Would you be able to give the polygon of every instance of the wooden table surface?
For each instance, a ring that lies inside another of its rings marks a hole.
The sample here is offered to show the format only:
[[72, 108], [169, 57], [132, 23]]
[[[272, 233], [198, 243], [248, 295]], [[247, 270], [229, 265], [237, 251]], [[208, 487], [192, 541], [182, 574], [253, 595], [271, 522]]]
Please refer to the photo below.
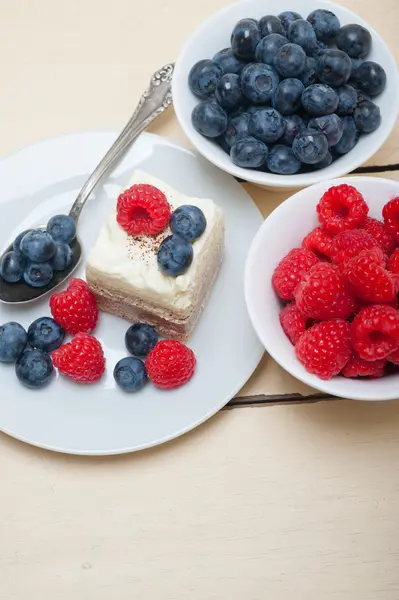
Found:
[[[26, 446], [0, 434], [0, 600], [71, 600], [138, 599], [142, 600], [219, 599], [227, 597], [233, 600], [399, 600], [399, 459], [399, 403], [370, 404], [328, 399], [291, 378], [266, 355], [254, 375], [228, 407], [196, 431], [158, 449], [121, 457], [93, 459], [56, 455]], [[151, 74], [160, 65], [175, 58], [184, 40], [204, 18], [230, 1], [210, 0], [189, 4], [181, 0], [112, 0], [0, 0], [0, 50], [3, 86], [0, 95], [0, 152], [3, 156], [38, 140], [72, 131], [119, 130], [132, 111]], [[399, 5], [396, 0], [343, 0], [343, 4], [353, 9], [383, 35], [398, 60]], [[399, 125], [384, 146], [363, 169], [365, 174], [399, 178]], [[287, 192], [271, 193], [247, 184], [246, 188], [265, 216], [287, 196]], [[171, 111], [150, 129], [187, 144]]]

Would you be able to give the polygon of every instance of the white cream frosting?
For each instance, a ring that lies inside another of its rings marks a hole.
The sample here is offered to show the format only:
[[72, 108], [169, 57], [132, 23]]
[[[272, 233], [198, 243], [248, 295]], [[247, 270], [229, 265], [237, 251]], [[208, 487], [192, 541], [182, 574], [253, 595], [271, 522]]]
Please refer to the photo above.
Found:
[[193, 261], [186, 273], [177, 277], [164, 276], [157, 265], [157, 249], [161, 241], [171, 233], [169, 228], [154, 238], [145, 236], [137, 238], [128, 235], [117, 222], [115, 208], [108, 216], [101, 229], [97, 239], [88, 256], [87, 267], [97, 272], [103, 283], [108, 282], [110, 286], [123, 291], [127, 294], [139, 295], [143, 299], [160, 304], [166, 308], [182, 310], [189, 308], [195, 301], [195, 294], [198, 287], [198, 280], [211, 257], [214, 245], [212, 241], [216, 232], [223, 228], [223, 215], [221, 209], [212, 200], [188, 197], [178, 192], [165, 183], [146, 173], [139, 171], [135, 171], [128, 187], [140, 183], [150, 184], [161, 190], [166, 196], [172, 210], [183, 204], [190, 204], [199, 207], [204, 213], [207, 223], [205, 231], [193, 245]]

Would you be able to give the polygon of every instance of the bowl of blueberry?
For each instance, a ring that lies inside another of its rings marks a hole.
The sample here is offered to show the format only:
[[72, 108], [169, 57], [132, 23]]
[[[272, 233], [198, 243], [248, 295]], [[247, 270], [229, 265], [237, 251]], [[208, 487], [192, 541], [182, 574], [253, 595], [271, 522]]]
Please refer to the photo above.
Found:
[[396, 64], [385, 42], [364, 20], [344, 7], [325, 1], [302, 0], [290, 3], [267, 0], [246, 0], [228, 6], [203, 23], [187, 42], [177, 60], [172, 86], [172, 91], [176, 115], [188, 139], [204, 157], [221, 169], [239, 178], [270, 188], [296, 188], [310, 185], [349, 173], [370, 159], [383, 144], [395, 124], [399, 107], [399, 85]]

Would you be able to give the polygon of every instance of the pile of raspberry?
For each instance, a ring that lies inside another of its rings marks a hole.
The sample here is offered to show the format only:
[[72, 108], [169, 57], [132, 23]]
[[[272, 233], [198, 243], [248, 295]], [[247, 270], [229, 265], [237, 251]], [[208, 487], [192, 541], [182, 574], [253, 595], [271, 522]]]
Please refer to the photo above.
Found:
[[292, 249], [278, 264], [272, 278], [273, 287], [284, 305], [280, 313], [281, 326], [295, 348], [296, 355], [307, 371], [325, 380], [337, 375], [352, 378], [374, 378], [383, 376], [399, 365], [399, 196], [387, 201], [382, 212], [382, 221], [368, 217], [369, 209], [362, 194], [353, 186], [345, 184], [328, 188], [317, 205], [318, 226], [303, 239], [301, 247]]

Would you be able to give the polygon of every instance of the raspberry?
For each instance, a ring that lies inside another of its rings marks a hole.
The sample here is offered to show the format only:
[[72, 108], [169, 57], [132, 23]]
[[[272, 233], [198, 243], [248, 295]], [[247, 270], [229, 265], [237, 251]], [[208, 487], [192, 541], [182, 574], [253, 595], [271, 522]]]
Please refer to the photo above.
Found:
[[194, 373], [196, 362], [195, 356], [192, 350], [177, 340], [162, 340], [155, 345], [148, 355], [145, 364], [149, 379], [158, 387], [165, 389], [173, 389], [181, 386], [190, 380]]
[[280, 262], [273, 273], [272, 282], [274, 288], [279, 297], [285, 300], [292, 300], [294, 297], [295, 290], [305, 274], [316, 264], [320, 262], [314, 253], [304, 248], [295, 248], [288, 253]]
[[390, 201], [383, 207], [382, 216], [383, 216], [385, 228], [390, 235], [391, 235], [395, 242], [399, 244], [399, 197], [395, 197]]
[[399, 365], [399, 349], [388, 355], [387, 360], [391, 363], [397, 365]]
[[352, 186], [346, 184], [330, 187], [324, 194], [317, 205], [317, 210], [319, 221], [324, 228], [331, 233], [338, 233], [343, 230], [356, 228], [361, 226], [365, 219], [368, 213], [368, 208], [361, 193]]
[[281, 311], [279, 316], [281, 325], [285, 333], [294, 346], [306, 329], [306, 320], [304, 316], [300, 312], [296, 306], [294, 302], [288, 305]]
[[393, 252], [388, 261], [387, 267], [392, 273], [399, 274], [399, 248]]
[[302, 363], [307, 371], [316, 375], [322, 379], [329, 379], [333, 376], [338, 374], [345, 366], [349, 359], [351, 351], [350, 342], [350, 324], [342, 320], [333, 320], [319, 323], [315, 325], [304, 333], [296, 345], [296, 354], [298, 358]]
[[395, 242], [391, 235], [387, 231], [384, 226], [382, 222], [367, 216], [361, 228], [372, 236], [383, 251], [385, 255], [390, 256], [394, 250], [396, 246]]
[[346, 263], [352, 258], [358, 255], [362, 250], [372, 248], [377, 246], [375, 239], [369, 234], [367, 232], [360, 229], [353, 229], [351, 230], [345, 230], [336, 235], [331, 244], [331, 250], [330, 248], [332, 262], [338, 266], [344, 265]]
[[349, 289], [356, 297], [369, 302], [384, 303], [388, 303], [394, 300], [398, 287], [397, 279], [390, 272], [386, 270], [382, 250], [378, 247], [368, 250], [363, 250], [358, 256], [351, 259], [344, 267], [343, 274]]
[[330, 248], [332, 240], [334, 236], [326, 231], [320, 227], [317, 227], [308, 234], [304, 239], [302, 243], [302, 247], [307, 249], [313, 252], [322, 260], [326, 260], [330, 259]]
[[52, 353], [52, 359], [54, 364], [59, 370], [63, 374], [74, 381], [80, 383], [93, 383], [99, 380], [105, 372], [105, 360], [102, 347], [100, 343], [96, 338], [85, 333], [78, 333], [71, 342], [63, 345]]
[[122, 228], [130, 235], [136, 236], [143, 235], [154, 235], [165, 229], [169, 222], [171, 215], [171, 210], [165, 195], [160, 190], [153, 186], [145, 184], [136, 184], [119, 195], [117, 203], [117, 221]]
[[67, 290], [57, 294], [53, 294], [50, 298], [50, 307], [53, 318], [66, 331], [72, 334], [83, 332], [88, 333], [94, 330], [98, 319], [98, 310], [95, 298], [88, 286], [86, 282], [80, 279], [74, 278], [69, 283]]
[[354, 297], [347, 291], [343, 277], [336, 266], [329, 263], [319, 263], [311, 268], [308, 274], [305, 275], [302, 282], [298, 285], [295, 295], [296, 303], [299, 310], [307, 317], [322, 320], [326, 320], [336, 318], [347, 318], [356, 310], [356, 302]]
[[384, 370], [387, 362], [386, 358], [373, 361], [367, 361], [361, 358], [353, 349], [350, 358], [348, 362], [342, 370], [341, 375], [351, 378], [356, 377], [373, 377], [375, 378], [384, 376]]
[[383, 305], [374, 305], [363, 309], [358, 314], [353, 321], [351, 327], [351, 335], [353, 348], [357, 351], [360, 357], [367, 361], [373, 361], [387, 357], [399, 348], [399, 311], [389, 306]]

